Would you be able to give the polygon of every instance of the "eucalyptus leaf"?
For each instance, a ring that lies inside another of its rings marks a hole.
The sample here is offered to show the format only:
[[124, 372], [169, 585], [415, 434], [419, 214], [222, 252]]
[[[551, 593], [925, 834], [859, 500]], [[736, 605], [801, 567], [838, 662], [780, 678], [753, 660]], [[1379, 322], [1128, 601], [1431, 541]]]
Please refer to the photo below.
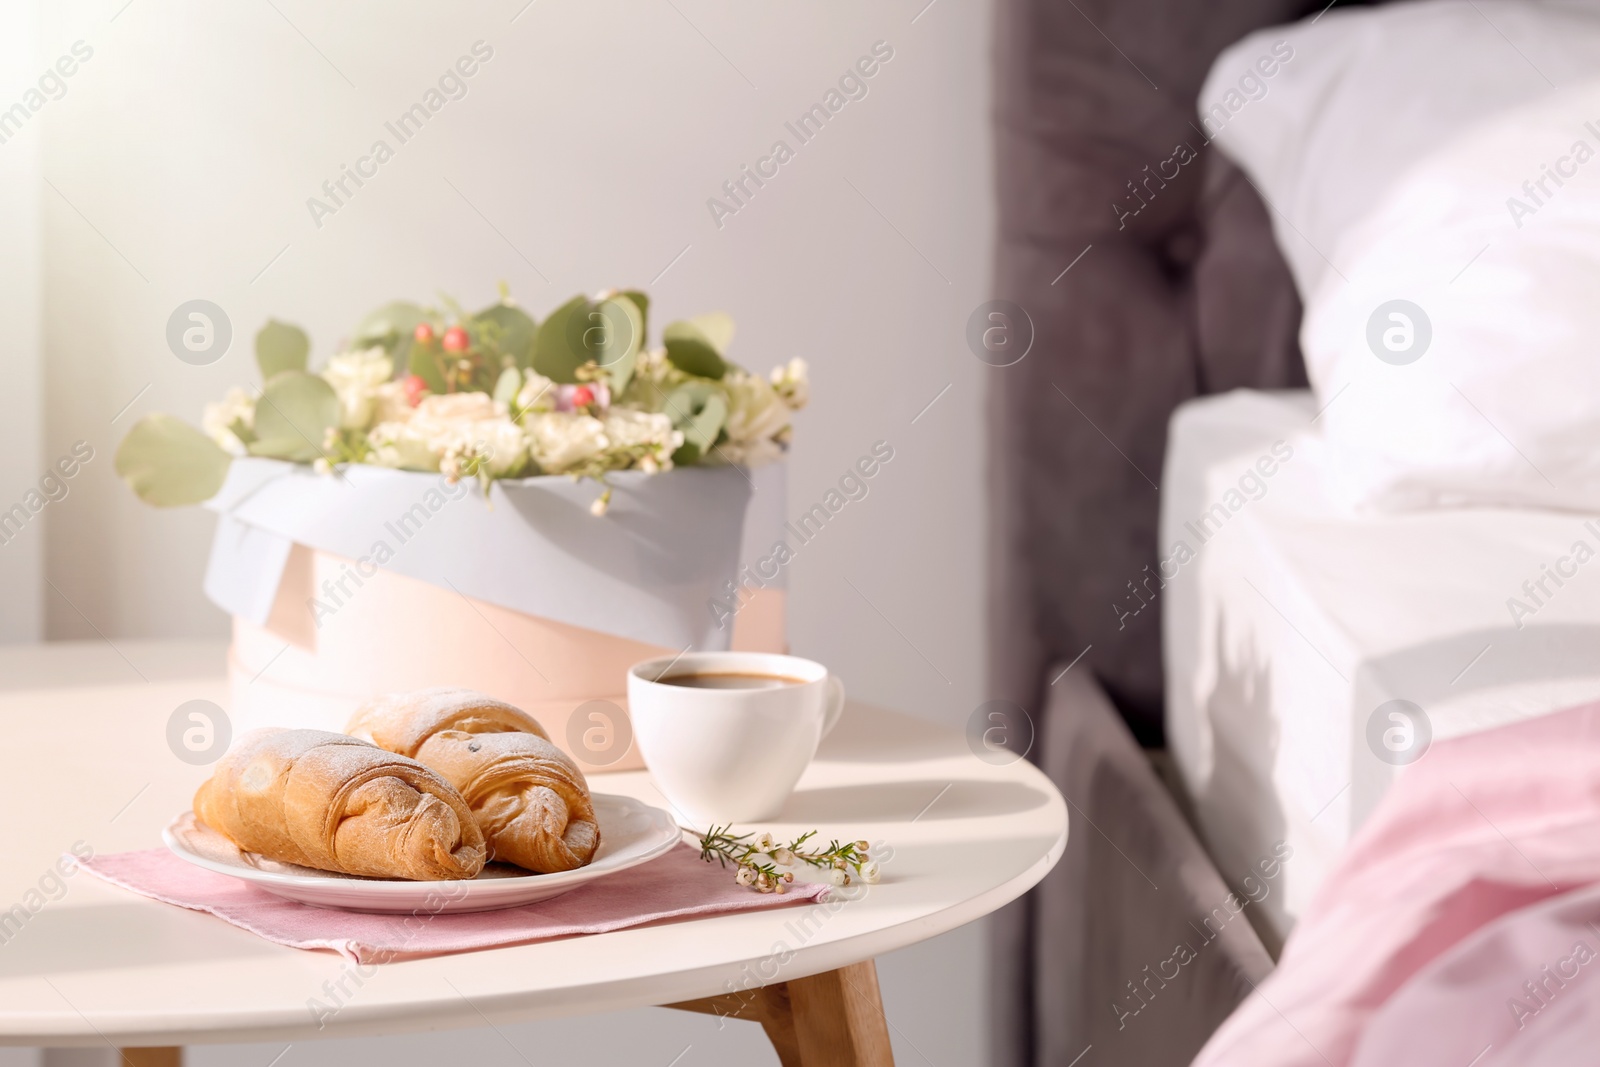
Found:
[[684, 434], [684, 444], [673, 454], [674, 465], [691, 465], [712, 449], [724, 429], [728, 412], [726, 399], [718, 388], [705, 382], [689, 382], [678, 387], [665, 397], [664, 411], [671, 419], [675, 428]]
[[735, 323], [731, 316], [723, 312], [714, 312], [692, 317], [689, 321], [695, 325], [718, 352], [725, 356], [732, 342], [735, 332]]
[[115, 469], [144, 503], [162, 507], [190, 505], [202, 502], [214, 496], [224, 482], [232, 457], [201, 431], [170, 415], [154, 414], [144, 417], [132, 427], [118, 448], [114, 461]]
[[500, 303], [484, 309], [472, 317], [476, 321], [493, 323], [499, 330], [498, 345], [503, 354], [511, 357], [518, 368], [532, 367], [536, 332], [536, 321], [519, 307], [504, 303]]
[[358, 347], [381, 345], [388, 347], [395, 337], [412, 335], [416, 326], [424, 322], [433, 322], [433, 317], [427, 310], [412, 302], [404, 301], [393, 301], [371, 312], [357, 325], [352, 342]]
[[322, 456], [327, 430], [338, 426], [339, 408], [338, 399], [331, 386], [321, 377], [300, 371], [286, 371], [270, 379], [256, 403], [254, 425], [258, 439], [248, 447], [252, 454], [300, 462], [307, 462]]
[[268, 380], [285, 371], [303, 371], [307, 370], [310, 347], [309, 339], [303, 330], [291, 324], [269, 320], [255, 336], [256, 359], [264, 381]]
[[596, 363], [614, 392], [621, 392], [631, 379], [644, 338], [644, 319], [634, 298], [623, 294], [596, 300], [579, 295], [552, 312], [539, 327], [536, 336], [533, 369], [557, 383], [578, 382], [578, 369], [588, 363]]
[[606, 327], [599, 331], [603, 336], [596, 346], [595, 360], [604, 372], [613, 394], [620, 394], [628, 385], [633, 375], [638, 355], [643, 346], [645, 337], [645, 322], [644, 315], [635, 299], [627, 294], [619, 294], [598, 304], [590, 316], [599, 315]]
[[426, 321], [437, 329], [442, 325], [432, 312], [412, 302], [395, 300], [371, 312], [359, 323], [352, 339], [352, 346], [359, 349], [380, 345], [391, 355], [397, 368], [409, 366], [415, 328]]
[[623, 290], [615, 295], [632, 302], [638, 311], [640, 320], [640, 327], [641, 349], [648, 345], [648, 324], [650, 300], [647, 294], [639, 290]]
[[493, 391], [493, 397], [495, 401], [511, 405], [521, 388], [523, 381], [523, 375], [521, 369], [514, 368], [507, 368], [500, 374]]
[[576, 369], [588, 360], [568, 342], [568, 331], [576, 316], [581, 316], [588, 310], [589, 300], [581, 293], [551, 312], [537, 328], [534, 347], [533, 369], [555, 382], [568, 384], [577, 382]]
[[670, 324], [665, 328], [663, 335], [668, 360], [675, 366], [686, 373], [702, 378], [719, 379], [726, 373], [727, 365], [716, 346], [701, 328], [692, 321], [678, 321]]

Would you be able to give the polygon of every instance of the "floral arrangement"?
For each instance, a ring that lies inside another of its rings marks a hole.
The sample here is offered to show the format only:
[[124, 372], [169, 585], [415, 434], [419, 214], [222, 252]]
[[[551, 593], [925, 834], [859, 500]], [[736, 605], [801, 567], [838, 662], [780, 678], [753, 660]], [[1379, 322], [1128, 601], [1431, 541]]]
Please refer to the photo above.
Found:
[[751, 842], [752, 834], [732, 835], [730, 826], [713, 826], [704, 834], [698, 834], [702, 860], [709, 863], [714, 860], [724, 867], [731, 863], [735, 866], [737, 883], [764, 893], [782, 893], [794, 879], [793, 870], [780, 870], [804, 865], [819, 869], [822, 880], [836, 886], [848, 886], [852, 883], [851, 871], [863, 883], [876, 884], [881, 876], [879, 865], [870, 858], [868, 841], [841, 842], [832, 839], [825, 849], [810, 845], [817, 831], [808, 831], [783, 846], [769, 833], [762, 833]]
[[[449, 299], [438, 308], [393, 302], [366, 316], [348, 343], [316, 372], [309, 370], [310, 342], [303, 329], [270, 320], [255, 337], [255, 354], [264, 384], [254, 391], [237, 387], [204, 410], [203, 432], [169, 415], [148, 415], [131, 429], [115, 457], [117, 470], [147, 503], [164, 506], [199, 503], [219, 491], [233, 456], [261, 456], [311, 465], [327, 473], [355, 464], [442, 473], [452, 481], [470, 477], [482, 482], [544, 474], [604, 480], [609, 471], [661, 472], [674, 466], [765, 463], [778, 457], [789, 443], [791, 415], [808, 401], [807, 364], [796, 358], [765, 377], [750, 373], [726, 358], [735, 327], [728, 315], [717, 312], [666, 325], [659, 347], [647, 347], [649, 300], [643, 292], [614, 290], [573, 298], [539, 322], [511, 301], [502, 286], [500, 302], [471, 314]], [[602, 515], [611, 495], [607, 486], [593, 508]]]

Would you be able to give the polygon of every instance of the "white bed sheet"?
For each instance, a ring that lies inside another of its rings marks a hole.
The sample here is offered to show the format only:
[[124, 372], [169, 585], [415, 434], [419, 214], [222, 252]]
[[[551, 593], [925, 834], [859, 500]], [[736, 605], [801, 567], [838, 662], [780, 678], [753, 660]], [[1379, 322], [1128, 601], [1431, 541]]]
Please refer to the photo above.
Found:
[[[1224, 877], [1235, 887], [1282, 843], [1293, 851], [1271, 893], [1249, 910], [1274, 952], [1341, 850], [1402, 768], [1383, 762], [1367, 747], [1367, 721], [1380, 704], [1399, 697], [1425, 709], [1435, 741], [1600, 698], [1600, 556], [1578, 564], [1571, 553], [1579, 540], [1600, 554], [1600, 516], [1518, 509], [1459, 509], [1392, 515], [1356, 514], [1326, 491], [1328, 462], [1319, 443], [1311, 394], [1238, 391], [1185, 403], [1173, 416], [1164, 470], [1160, 535], [1164, 565], [1155, 592], [1163, 601], [1168, 744], [1194, 805], [1200, 829]], [[1570, 576], [1559, 586], [1544, 574], [1565, 556]], [[1507, 601], [1515, 597], [1534, 610], [1517, 625]], [[1543, 578], [1537, 604], [1523, 584]]]

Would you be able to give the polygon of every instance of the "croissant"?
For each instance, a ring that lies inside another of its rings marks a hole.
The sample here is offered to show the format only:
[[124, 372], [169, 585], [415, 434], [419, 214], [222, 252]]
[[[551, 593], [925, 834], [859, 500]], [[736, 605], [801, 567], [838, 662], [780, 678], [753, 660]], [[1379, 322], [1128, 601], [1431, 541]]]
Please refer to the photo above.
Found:
[[437, 688], [383, 697], [358, 710], [348, 726], [349, 732], [392, 752], [413, 757], [434, 770], [461, 791], [486, 840], [491, 859], [502, 860], [539, 873], [552, 873], [582, 867], [593, 860], [601, 835], [585, 777], [569, 757], [550, 742], [546, 733], [532, 717], [512, 706], [466, 689]]
[[458, 790], [425, 765], [348, 736], [323, 731], [267, 729], [246, 734], [195, 794], [194, 809], [201, 822], [231, 839], [240, 848], [276, 860], [345, 874], [418, 880], [468, 879], [478, 875], [487, 859], [483, 836]]

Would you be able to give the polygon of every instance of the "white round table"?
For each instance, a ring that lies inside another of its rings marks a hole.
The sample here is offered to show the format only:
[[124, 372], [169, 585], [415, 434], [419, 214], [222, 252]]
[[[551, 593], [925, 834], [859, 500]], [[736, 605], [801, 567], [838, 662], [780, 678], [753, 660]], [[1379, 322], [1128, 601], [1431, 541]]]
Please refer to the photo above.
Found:
[[[1026, 761], [992, 762], [976, 756], [962, 734], [887, 710], [854, 703], [806, 773], [780, 820], [762, 827], [780, 835], [807, 829], [887, 845], [882, 882], [847, 902], [770, 910], [366, 968], [359, 984], [344, 957], [276, 946], [213, 917], [148, 900], [80, 872], [59, 882], [51, 876], [60, 854], [87, 845], [97, 855], [160, 846], [160, 828], [189, 801], [210, 768], [185, 764], [167, 745], [167, 721], [179, 704], [199, 698], [227, 706], [222, 645], [117, 641], [0, 648], [0, 811], [5, 811], [0, 871], [0, 1045], [121, 1047], [134, 1067], [177, 1063], [186, 1044], [345, 1037], [467, 1027], [653, 1005], [669, 1005], [751, 1019], [764, 1024], [786, 1066], [890, 1063], [872, 957], [938, 935], [994, 911], [1040, 881], [1062, 854], [1068, 829], [1065, 802], [1044, 776]], [[594, 788], [664, 804], [645, 771], [593, 775]], [[341, 982], [350, 995], [322, 1026], [307, 1003]]]

